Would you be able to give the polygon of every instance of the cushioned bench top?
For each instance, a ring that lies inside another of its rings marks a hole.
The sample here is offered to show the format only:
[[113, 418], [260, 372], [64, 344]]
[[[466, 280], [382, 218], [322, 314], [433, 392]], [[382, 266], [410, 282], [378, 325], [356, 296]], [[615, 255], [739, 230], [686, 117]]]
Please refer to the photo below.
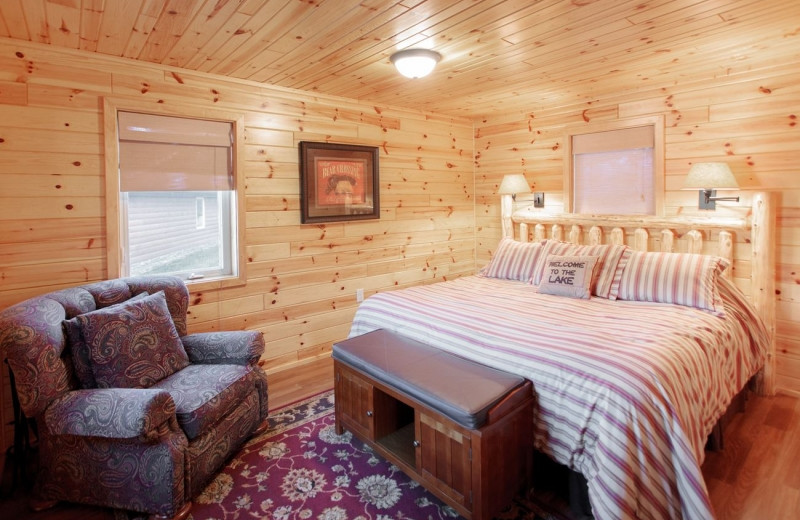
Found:
[[358, 370], [390, 388], [395, 389], [415, 399], [431, 409], [470, 429], [477, 429], [485, 422], [488, 410], [512, 390], [525, 382], [524, 378], [483, 365], [432, 347], [389, 331], [380, 329], [333, 344], [332, 357]]

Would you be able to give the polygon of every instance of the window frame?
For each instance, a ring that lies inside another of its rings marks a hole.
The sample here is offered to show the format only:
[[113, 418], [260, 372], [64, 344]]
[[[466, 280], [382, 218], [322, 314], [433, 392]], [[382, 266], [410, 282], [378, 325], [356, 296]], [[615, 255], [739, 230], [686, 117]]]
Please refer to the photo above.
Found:
[[206, 229], [206, 221], [207, 217], [205, 205], [205, 199], [201, 197], [195, 197], [195, 229]]
[[245, 162], [245, 131], [244, 114], [239, 112], [203, 108], [184, 105], [178, 106], [165, 106], [159, 103], [104, 97], [103, 106], [105, 169], [106, 246], [108, 278], [118, 278], [122, 276], [122, 267], [125, 254], [123, 250], [126, 231], [122, 227], [125, 220], [122, 215], [119, 164], [119, 145], [118, 112], [122, 111], [232, 123], [233, 130], [233, 166], [234, 198], [236, 206], [236, 236], [232, 238], [235, 243], [236, 251], [232, 251], [232, 256], [237, 258], [237, 272], [233, 275], [210, 279], [192, 280], [185, 280], [192, 290], [203, 290], [244, 285], [246, 281], [246, 256], [245, 233], [246, 222], [244, 166]]
[[652, 126], [654, 142], [653, 151], [653, 180], [655, 216], [663, 216], [665, 209], [665, 139], [664, 117], [660, 115], [646, 117], [597, 122], [571, 126], [566, 129], [564, 153], [563, 189], [564, 213], [574, 213], [574, 171], [573, 136], [581, 135], [646, 126]]

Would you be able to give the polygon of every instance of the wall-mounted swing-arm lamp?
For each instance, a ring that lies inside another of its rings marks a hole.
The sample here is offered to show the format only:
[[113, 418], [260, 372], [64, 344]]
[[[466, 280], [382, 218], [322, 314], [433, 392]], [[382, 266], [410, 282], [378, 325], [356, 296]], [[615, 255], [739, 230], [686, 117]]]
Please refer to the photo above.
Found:
[[510, 174], [504, 176], [498, 189], [498, 192], [501, 196], [501, 218], [503, 229], [503, 237], [508, 236], [513, 238], [513, 230], [511, 220], [511, 215], [513, 208], [513, 203], [517, 193], [530, 193], [530, 186], [525, 178], [523, 174]]
[[684, 183], [683, 189], [699, 189], [699, 200], [698, 205], [699, 209], [708, 209], [715, 210], [715, 201], [732, 201], [739, 202], [739, 197], [716, 197], [716, 190], [733, 190], [738, 189], [738, 184], [730, 168], [726, 163], [718, 162], [711, 162], [707, 163], [697, 163], [693, 164], [688, 173]]
[[501, 195], [506, 195], [510, 194], [514, 201], [517, 193], [530, 193], [530, 188], [523, 174], [510, 174], [504, 176], [499, 187], [498, 192]]

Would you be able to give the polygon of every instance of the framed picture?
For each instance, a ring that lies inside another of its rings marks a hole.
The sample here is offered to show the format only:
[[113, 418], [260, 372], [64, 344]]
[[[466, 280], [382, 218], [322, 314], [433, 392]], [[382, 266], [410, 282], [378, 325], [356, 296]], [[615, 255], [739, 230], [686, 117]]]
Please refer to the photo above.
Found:
[[299, 143], [301, 194], [301, 223], [310, 223], [370, 219], [379, 219], [379, 166], [378, 161], [379, 153], [377, 147], [304, 141]]

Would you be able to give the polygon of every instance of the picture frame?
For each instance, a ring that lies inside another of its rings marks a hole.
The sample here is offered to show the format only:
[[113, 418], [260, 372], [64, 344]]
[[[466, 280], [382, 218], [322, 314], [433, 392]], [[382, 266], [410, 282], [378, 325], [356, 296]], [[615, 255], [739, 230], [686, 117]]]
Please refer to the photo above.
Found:
[[333, 143], [302, 141], [299, 145], [301, 212], [301, 223], [305, 224], [312, 223], [376, 219], [380, 218], [379, 195], [379, 147]]

